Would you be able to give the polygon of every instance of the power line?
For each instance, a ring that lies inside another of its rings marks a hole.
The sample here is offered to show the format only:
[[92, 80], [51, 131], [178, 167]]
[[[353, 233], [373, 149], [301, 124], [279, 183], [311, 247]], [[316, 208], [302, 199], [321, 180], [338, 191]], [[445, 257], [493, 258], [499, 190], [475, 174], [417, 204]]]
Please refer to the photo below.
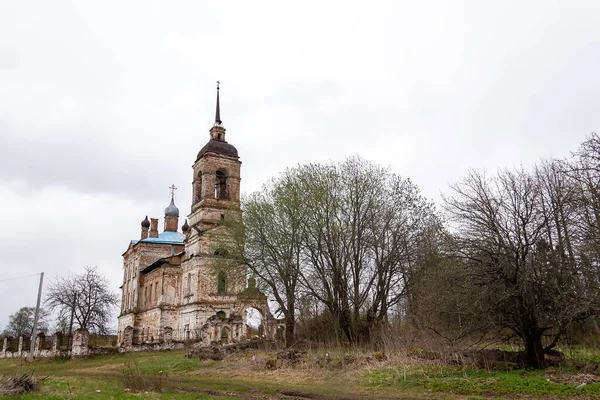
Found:
[[37, 276], [41, 274], [40, 273], [36, 273], [34, 274], [23, 276], [12, 278], [1, 280], [0, 279], [0, 283], [14, 280], [21, 279], [29, 277]]

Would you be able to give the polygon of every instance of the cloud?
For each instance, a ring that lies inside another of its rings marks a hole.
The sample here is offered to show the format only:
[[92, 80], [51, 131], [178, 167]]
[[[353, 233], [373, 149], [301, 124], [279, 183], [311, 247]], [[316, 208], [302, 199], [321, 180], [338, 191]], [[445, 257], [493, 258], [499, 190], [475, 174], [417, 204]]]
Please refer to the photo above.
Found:
[[[139, 224], [145, 215], [160, 217], [169, 200], [168, 185], [177, 185], [176, 201], [183, 216], [190, 211], [192, 165], [214, 119], [215, 80], [221, 80], [221, 107], [228, 141], [238, 148], [242, 163], [242, 191], [258, 190], [262, 183], [285, 168], [307, 162], [324, 162], [358, 154], [415, 181], [427, 196], [439, 201], [439, 193], [471, 168], [484, 169], [534, 163], [542, 157], [566, 157], [587, 134], [600, 126], [600, 76], [596, 72], [600, 57], [598, 3], [591, 1], [568, 7], [541, 1], [526, 2], [379, 2], [367, 5], [363, 2], [240, 2], [209, 4], [194, 2], [13, 2], [4, 7], [0, 17], [0, 201], [3, 212], [0, 244], [6, 275], [46, 271], [49, 276], [78, 271], [86, 265], [99, 265], [117, 289], [122, 280], [121, 255], [130, 240], [139, 236]], [[0, 327], [15, 310], [35, 300], [36, 278], [0, 286], [7, 300], [0, 307]]]

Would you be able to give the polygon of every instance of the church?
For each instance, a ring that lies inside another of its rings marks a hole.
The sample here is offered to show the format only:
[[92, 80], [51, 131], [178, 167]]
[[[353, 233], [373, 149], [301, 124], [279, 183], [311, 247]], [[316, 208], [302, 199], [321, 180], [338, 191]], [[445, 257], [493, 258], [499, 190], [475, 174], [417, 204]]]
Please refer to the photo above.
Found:
[[273, 341], [281, 336], [283, 323], [270, 313], [266, 296], [256, 288], [254, 278], [247, 279], [245, 268], [226, 268], [234, 260], [227, 260], [228, 255], [221, 245], [231, 237], [225, 224], [225, 218], [241, 218], [240, 197], [241, 162], [236, 148], [226, 141], [226, 132], [220, 117], [219, 85], [217, 87], [216, 114], [208, 142], [200, 149], [193, 165], [192, 204], [188, 217], [179, 229], [179, 211], [174, 202], [174, 186], [171, 187], [171, 201], [164, 211], [164, 231], [159, 233], [159, 218], [146, 218], [142, 221], [140, 238], [130, 242], [123, 256], [123, 276], [121, 310], [118, 320], [118, 338], [121, 348], [191, 342], [207, 345], [215, 342], [232, 343], [248, 339], [252, 329], [246, 324], [245, 313], [250, 307], [259, 311], [261, 318], [261, 335]]

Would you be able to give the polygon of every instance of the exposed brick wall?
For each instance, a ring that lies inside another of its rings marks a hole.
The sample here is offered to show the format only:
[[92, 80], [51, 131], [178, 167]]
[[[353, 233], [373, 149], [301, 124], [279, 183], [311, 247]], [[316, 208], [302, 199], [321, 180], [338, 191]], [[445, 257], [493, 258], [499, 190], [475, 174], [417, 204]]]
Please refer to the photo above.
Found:
[[164, 225], [164, 230], [167, 231], [177, 232], [178, 228], [178, 217], [176, 216], [165, 216]]

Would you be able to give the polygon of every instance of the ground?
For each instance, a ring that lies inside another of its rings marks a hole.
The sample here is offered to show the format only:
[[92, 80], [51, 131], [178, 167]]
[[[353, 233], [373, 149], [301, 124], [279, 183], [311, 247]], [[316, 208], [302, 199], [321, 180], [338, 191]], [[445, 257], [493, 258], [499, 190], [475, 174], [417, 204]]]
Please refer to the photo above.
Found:
[[[288, 360], [276, 360], [276, 352], [253, 351], [230, 356], [222, 360], [202, 360], [185, 358], [186, 351], [107, 355], [78, 360], [41, 360], [28, 365], [16, 360], [0, 360], [0, 375], [15, 375], [32, 368], [37, 376], [48, 376], [39, 392], [12, 397], [26, 399], [309, 399], [325, 400], [342, 399], [467, 399], [508, 398], [513, 399], [600, 398], [600, 377], [592, 373], [586, 373], [565, 367], [539, 371], [514, 370], [509, 372], [503, 371], [475, 370], [469, 368], [445, 366], [407, 357], [392, 360], [379, 353], [361, 354], [345, 352], [333, 353], [315, 351], [303, 356], [303, 361], [294, 365]], [[268, 369], [269, 362], [278, 364], [276, 369]]]

